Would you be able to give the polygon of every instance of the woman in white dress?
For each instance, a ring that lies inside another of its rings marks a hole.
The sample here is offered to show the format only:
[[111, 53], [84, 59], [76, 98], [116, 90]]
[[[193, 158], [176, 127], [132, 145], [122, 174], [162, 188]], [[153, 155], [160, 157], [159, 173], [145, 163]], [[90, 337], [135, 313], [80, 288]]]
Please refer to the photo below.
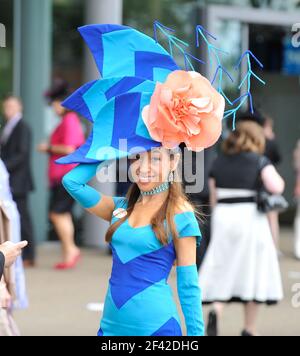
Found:
[[[10, 274], [10, 284], [14, 287], [10, 294], [3, 279], [0, 283], [0, 336], [18, 336], [19, 332], [17, 327], [12, 318], [12, 311], [17, 308], [20, 309], [28, 308], [28, 302], [26, 293], [25, 278], [23, 267], [22, 257], [20, 255], [17, 259], [13, 267], [13, 273]], [[2, 161], [0, 159], [0, 204], [9, 221], [9, 235], [11, 242], [16, 243], [20, 242], [21, 238], [20, 216], [15, 203], [12, 198], [9, 185], [9, 175]], [[1, 305], [6, 307], [5, 309], [1, 309]]]
[[247, 121], [238, 123], [237, 127], [223, 144], [223, 153], [217, 158], [212, 167], [209, 184], [210, 184], [211, 203], [213, 208], [212, 219], [212, 236], [210, 245], [200, 271], [200, 283], [203, 293], [203, 300], [204, 304], [214, 303], [214, 309], [209, 313], [207, 332], [208, 336], [218, 336], [218, 320], [221, 316], [224, 305], [229, 302], [243, 302], [245, 309], [245, 324], [242, 336], [252, 336], [257, 335], [256, 324], [259, 303], [274, 304], [283, 298], [282, 284], [276, 250], [266, 214], [259, 212], [256, 203], [257, 190], [262, 186], [272, 194], [281, 194], [284, 189], [284, 182], [268, 159], [262, 155], [265, 147], [265, 140], [262, 128], [254, 122]]

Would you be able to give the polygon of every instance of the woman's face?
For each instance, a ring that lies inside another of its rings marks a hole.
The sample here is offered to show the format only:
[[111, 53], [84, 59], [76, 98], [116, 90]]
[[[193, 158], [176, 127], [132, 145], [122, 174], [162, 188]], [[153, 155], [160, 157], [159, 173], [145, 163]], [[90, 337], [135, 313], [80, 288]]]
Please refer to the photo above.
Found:
[[171, 159], [170, 155], [168, 150], [162, 147], [156, 148], [150, 151], [135, 155], [133, 158], [130, 158], [130, 174], [131, 178], [138, 186], [142, 191], [149, 191], [167, 181], [169, 176], [170, 172], [176, 169], [178, 164], [179, 159], [180, 155], [175, 155], [175, 159]]
[[61, 117], [62, 116], [63, 116], [65, 112], [65, 108], [63, 106], [62, 108], [61, 102], [60, 100], [56, 100], [52, 102], [52, 107], [54, 111], [57, 115]]

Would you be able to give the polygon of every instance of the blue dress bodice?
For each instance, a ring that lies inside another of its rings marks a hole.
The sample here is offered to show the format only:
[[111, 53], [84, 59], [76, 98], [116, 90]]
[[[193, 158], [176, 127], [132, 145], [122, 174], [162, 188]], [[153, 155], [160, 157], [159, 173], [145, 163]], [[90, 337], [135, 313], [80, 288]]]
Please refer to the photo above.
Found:
[[[113, 261], [112, 272], [109, 284], [99, 335], [110, 336], [116, 335], [121, 336], [132, 335], [136, 336], [167, 335], [182, 335], [180, 321], [172, 291], [167, 281], [176, 257], [176, 252], [172, 236], [168, 236], [168, 244], [164, 245], [157, 239], [151, 225], [133, 228], [127, 220], [114, 232], [110, 246], [112, 250]], [[196, 236], [198, 245], [200, 243], [201, 233], [194, 212], [184, 212], [173, 216], [180, 237]], [[127, 208], [127, 199], [115, 197], [115, 208]], [[119, 218], [113, 217], [111, 223], [116, 222]]]

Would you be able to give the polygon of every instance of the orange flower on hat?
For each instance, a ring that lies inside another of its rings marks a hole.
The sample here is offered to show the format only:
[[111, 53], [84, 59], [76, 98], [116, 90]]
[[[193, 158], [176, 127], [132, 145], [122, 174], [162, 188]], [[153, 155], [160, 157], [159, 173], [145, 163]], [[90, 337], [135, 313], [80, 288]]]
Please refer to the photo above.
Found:
[[143, 109], [142, 117], [152, 139], [156, 141], [161, 142], [163, 146], [170, 149], [175, 147], [184, 142], [189, 150], [198, 152], [215, 144], [221, 135], [222, 127], [222, 122], [225, 106], [225, 101], [222, 95], [218, 93], [208, 80], [200, 74], [196, 72], [188, 72], [180, 70], [171, 73], [168, 77], [165, 83], [157, 83], [155, 90], [152, 96], [150, 104]]

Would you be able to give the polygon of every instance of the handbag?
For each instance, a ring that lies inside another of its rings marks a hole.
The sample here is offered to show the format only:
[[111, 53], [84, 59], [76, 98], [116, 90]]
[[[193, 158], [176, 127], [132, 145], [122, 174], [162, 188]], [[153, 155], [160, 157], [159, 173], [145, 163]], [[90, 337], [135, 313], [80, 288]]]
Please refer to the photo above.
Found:
[[[286, 210], [289, 206], [289, 204], [283, 195], [273, 194], [269, 193], [264, 187], [261, 178], [260, 179], [260, 187], [257, 191], [256, 200], [257, 207], [259, 211], [263, 213], [267, 213], [273, 211], [282, 212]], [[264, 162], [265, 161], [265, 157], [260, 157], [259, 164], [260, 172]]]
[[284, 211], [289, 207], [289, 205], [286, 199], [281, 195], [277, 195], [268, 193], [266, 190], [262, 189], [257, 192], [257, 194], [256, 201], [258, 210], [263, 213], [267, 213], [273, 211], [283, 212]]

